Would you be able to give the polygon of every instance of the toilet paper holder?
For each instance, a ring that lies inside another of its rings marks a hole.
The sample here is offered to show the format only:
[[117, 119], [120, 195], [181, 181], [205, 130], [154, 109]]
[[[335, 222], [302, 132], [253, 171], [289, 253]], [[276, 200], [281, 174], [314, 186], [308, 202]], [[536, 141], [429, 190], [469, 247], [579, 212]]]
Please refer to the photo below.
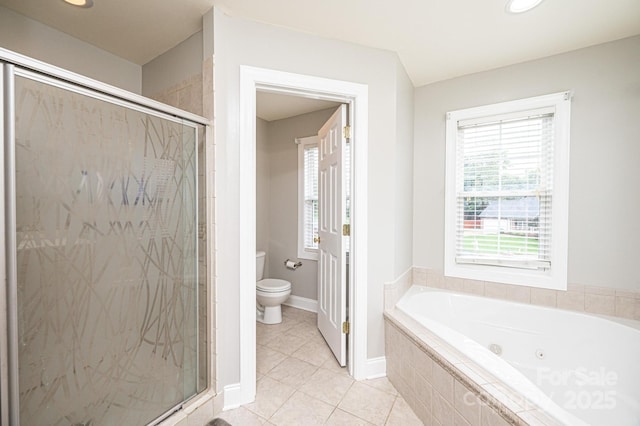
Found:
[[295, 262], [289, 259], [288, 259], [284, 261], [284, 263], [285, 267], [292, 270], [296, 270], [298, 268], [302, 266], [302, 262], [298, 261], [299, 262]]

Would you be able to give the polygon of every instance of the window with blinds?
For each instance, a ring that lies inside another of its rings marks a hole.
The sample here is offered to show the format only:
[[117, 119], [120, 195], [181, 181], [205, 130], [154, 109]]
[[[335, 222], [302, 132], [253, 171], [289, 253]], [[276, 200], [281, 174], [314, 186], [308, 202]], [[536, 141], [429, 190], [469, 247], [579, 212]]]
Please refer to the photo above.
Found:
[[318, 164], [319, 164], [318, 139], [316, 135], [311, 137], [299, 138], [295, 141], [298, 143], [298, 251], [298, 257], [304, 259], [317, 260], [317, 254], [318, 244], [317, 240], [318, 234]]
[[304, 173], [304, 250], [310, 249], [315, 250], [318, 248], [317, 238], [318, 234], [318, 145], [306, 145], [304, 148], [304, 161], [303, 165]]
[[[541, 287], [555, 288], [562, 286], [557, 275], [563, 271], [566, 280], [566, 250], [568, 190], [568, 101], [566, 94], [559, 94], [452, 112], [448, 114], [447, 131], [447, 185], [446, 248], [445, 273], [453, 276], [529, 285], [542, 282]], [[532, 280], [523, 279], [528, 272], [536, 278]], [[566, 161], [566, 170], [557, 168]], [[564, 258], [564, 265], [555, 264]]]
[[456, 262], [545, 269], [550, 267], [551, 221], [551, 202], [553, 195], [553, 111], [532, 111], [513, 117], [488, 117], [481, 120], [458, 121], [456, 164], [457, 209], [456, 234]]

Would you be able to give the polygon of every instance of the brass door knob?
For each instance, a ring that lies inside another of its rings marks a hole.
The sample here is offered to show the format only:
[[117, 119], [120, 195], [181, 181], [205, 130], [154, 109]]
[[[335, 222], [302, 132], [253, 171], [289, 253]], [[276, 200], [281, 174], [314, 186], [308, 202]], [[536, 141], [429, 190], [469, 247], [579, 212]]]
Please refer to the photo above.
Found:
[[314, 237], [313, 242], [316, 243], [320, 243], [320, 237]]

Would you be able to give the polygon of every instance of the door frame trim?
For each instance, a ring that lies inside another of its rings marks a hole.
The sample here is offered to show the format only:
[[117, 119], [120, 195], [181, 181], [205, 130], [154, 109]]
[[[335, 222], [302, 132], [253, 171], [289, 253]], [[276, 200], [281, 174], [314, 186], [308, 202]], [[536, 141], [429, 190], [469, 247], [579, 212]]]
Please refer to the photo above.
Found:
[[262, 91], [336, 101], [349, 104], [349, 120], [352, 130], [352, 180], [351, 184], [352, 228], [350, 268], [349, 303], [348, 308], [351, 331], [348, 337], [348, 372], [357, 380], [365, 379], [367, 372], [367, 264], [368, 225], [367, 216], [368, 194], [367, 174], [368, 146], [368, 86], [363, 84], [242, 65], [240, 69], [239, 130], [240, 172], [239, 191], [240, 224], [239, 247], [239, 264], [244, 265], [239, 272], [240, 387], [242, 403], [254, 401], [256, 392], [256, 353], [255, 270], [256, 232], [256, 91]]

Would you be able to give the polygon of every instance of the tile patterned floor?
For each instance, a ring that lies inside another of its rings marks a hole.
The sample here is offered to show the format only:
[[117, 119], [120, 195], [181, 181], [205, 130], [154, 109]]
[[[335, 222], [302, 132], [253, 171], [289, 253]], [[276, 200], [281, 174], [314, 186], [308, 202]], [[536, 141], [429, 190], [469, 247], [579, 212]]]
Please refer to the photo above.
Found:
[[386, 378], [355, 382], [348, 374], [345, 368], [340, 368], [316, 327], [316, 314], [283, 305], [283, 323], [276, 325], [265, 325], [257, 322], [257, 393], [255, 402], [221, 413], [219, 417], [234, 425], [283, 425], [396, 425], [409, 426], [422, 424], [404, 400]]

